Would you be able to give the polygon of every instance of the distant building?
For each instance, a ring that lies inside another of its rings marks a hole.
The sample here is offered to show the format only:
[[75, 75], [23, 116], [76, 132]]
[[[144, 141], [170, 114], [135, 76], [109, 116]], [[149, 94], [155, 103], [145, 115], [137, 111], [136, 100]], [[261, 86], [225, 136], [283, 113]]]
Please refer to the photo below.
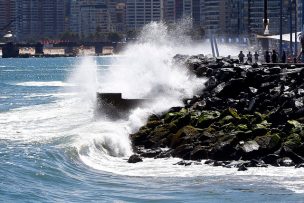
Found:
[[202, 24], [206, 30], [206, 34], [223, 33], [225, 32], [227, 11], [230, 7], [226, 8], [226, 1], [228, 0], [201, 0], [202, 6], [201, 16]]
[[16, 24], [16, 33], [17, 39], [22, 40], [48, 38], [55, 38], [64, 32], [65, 28], [65, 16], [64, 1], [60, 0], [51, 0], [53, 1], [45, 0], [17, 0], [16, 3], [16, 9], [15, 11], [18, 16]]
[[96, 5], [84, 5], [80, 6], [79, 19], [79, 36], [84, 37], [88, 37], [91, 35], [99, 34], [103, 33], [107, 33], [110, 31], [110, 27], [108, 10], [107, 5], [103, 4], [100, 4]]
[[201, 15], [202, 11], [201, 4], [201, 0], [192, 0], [192, 12], [191, 16], [193, 19], [193, 25], [196, 26], [200, 26], [201, 22]]
[[193, 18], [193, 22], [199, 23], [200, 19], [200, 11], [201, 13], [200, 2], [202, 0], [164, 0], [164, 20], [168, 23], [175, 23], [182, 19], [183, 18]]
[[137, 30], [143, 27], [144, 25], [149, 23], [153, 21], [160, 21], [163, 19], [164, 13], [163, 8], [164, 4], [164, 0], [126, 0], [126, 18], [127, 30]]
[[107, 3], [110, 16], [109, 15], [110, 30], [111, 32], [124, 33], [126, 30], [126, 5], [125, 0], [107, 0]]
[[104, 34], [112, 32], [124, 33], [126, 29], [126, 5], [124, 0], [71, 0], [70, 9], [70, 18], [69, 31], [76, 33], [81, 37], [86, 37], [97, 33]]
[[1, 0], [0, 3], [0, 35], [3, 34], [8, 31], [14, 31], [15, 29], [16, 12], [15, 11], [15, 0]]

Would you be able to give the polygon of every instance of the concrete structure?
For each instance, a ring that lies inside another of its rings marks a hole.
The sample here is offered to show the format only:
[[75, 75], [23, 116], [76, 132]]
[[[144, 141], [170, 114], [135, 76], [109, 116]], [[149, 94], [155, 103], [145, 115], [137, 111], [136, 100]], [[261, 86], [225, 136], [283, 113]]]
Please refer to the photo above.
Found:
[[127, 30], [137, 30], [144, 26], [144, 25], [149, 23], [153, 21], [160, 21], [163, 19], [164, 15], [164, 1], [162, 0], [126, 0], [126, 18]]

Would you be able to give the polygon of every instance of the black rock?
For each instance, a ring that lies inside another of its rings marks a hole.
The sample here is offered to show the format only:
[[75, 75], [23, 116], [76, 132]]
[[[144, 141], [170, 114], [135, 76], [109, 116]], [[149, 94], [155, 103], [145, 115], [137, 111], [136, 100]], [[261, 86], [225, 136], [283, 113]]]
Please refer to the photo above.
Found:
[[284, 157], [285, 156], [290, 158], [295, 164], [299, 164], [304, 163], [304, 158], [294, 152], [289, 148], [285, 146], [283, 146], [280, 150], [279, 152], [280, 156]]
[[259, 160], [254, 159], [250, 160], [248, 163], [247, 162], [245, 166], [248, 167], [268, 167], [267, 163], [266, 165], [265, 162], [263, 160]]
[[200, 146], [196, 146], [190, 154], [190, 159], [193, 160], [199, 160], [208, 158], [208, 155], [209, 151], [206, 147]]
[[288, 157], [285, 157], [278, 159], [278, 162], [280, 166], [284, 166], [288, 167], [291, 166], [295, 166], [295, 163]]
[[183, 161], [180, 161], [172, 165], [180, 165], [189, 166], [193, 163], [192, 162], [181, 160]]
[[266, 163], [264, 164], [269, 164], [273, 166], [279, 166], [278, 162], [279, 156], [280, 155], [274, 154], [268, 154], [268, 155], [262, 158], [262, 160]]
[[142, 151], [143, 152], [139, 154], [143, 157], [149, 158], [152, 158], [160, 154], [162, 151], [162, 150], [158, 148], [156, 149], [146, 149]]
[[304, 168], [304, 163], [300, 164], [299, 164], [294, 167], [296, 168]]
[[142, 162], [143, 161], [141, 157], [139, 155], [135, 154], [133, 155], [131, 155], [128, 160], [128, 163], [133, 163]]
[[243, 164], [239, 166], [238, 171], [244, 171], [248, 170], [246, 166]]
[[214, 163], [214, 160], [207, 160], [203, 163], [206, 164], [210, 165]]
[[166, 151], [163, 151], [159, 154], [154, 157], [155, 158], [167, 158], [172, 157], [172, 152], [175, 150], [172, 149], [170, 149]]
[[238, 151], [238, 156], [242, 157], [244, 159], [248, 160], [256, 157], [258, 153], [258, 151], [260, 147], [255, 140], [251, 140], [243, 143], [241, 143], [236, 147]]
[[213, 164], [213, 166], [225, 166], [224, 162], [222, 161], [214, 161]]

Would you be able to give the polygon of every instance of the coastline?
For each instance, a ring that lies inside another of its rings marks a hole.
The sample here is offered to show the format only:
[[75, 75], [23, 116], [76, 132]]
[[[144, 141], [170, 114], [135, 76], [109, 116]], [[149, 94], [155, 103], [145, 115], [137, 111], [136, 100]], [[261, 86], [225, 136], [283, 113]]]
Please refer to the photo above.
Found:
[[184, 107], [173, 107], [167, 112], [161, 115], [150, 115], [146, 125], [140, 128], [138, 132], [130, 136], [135, 154], [131, 156], [128, 162], [133, 163], [141, 161], [143, 157], [154, 158], [177, 157], [185, 160], [176, 164], [189, 165], [196, 161], [207, 159], [206, 163], [214, 166], [237, 167], [241, 170], [247, 170], [247, 167], [287, 166], [304, 167], [304, 133], [303, 129], [304, 111], [303, 101], [304, 91], [303, 83], [304, 69], [288, 64], [239, 64], [238, 60], [226, 58], [209, 58], [202, 55], [192, 56], [178, 55], [174, 57], [175, 62], [183, 64], [198, 77], [205, 77], [209, 79], [202, 89], [202, 93], [184, 101]]

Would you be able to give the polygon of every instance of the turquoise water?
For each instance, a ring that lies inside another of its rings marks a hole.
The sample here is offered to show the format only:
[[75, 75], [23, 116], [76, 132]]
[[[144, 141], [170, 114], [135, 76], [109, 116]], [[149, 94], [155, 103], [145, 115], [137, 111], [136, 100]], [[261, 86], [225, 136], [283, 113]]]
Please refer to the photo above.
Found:
[[[172, 165], [180, 160], [174, 159], [163, 159], [159, 160], [147, 159], [138, 164], [129, 164], [125, 161], [132, 152], [128, 138], [129, 127], [132, 120], [124, 121], [110, 121], [94, 117], [94, 102], [85, 93], [95, 89], [85, 89], [80, 92], [81, 87], [87, 87], [84, 83], [90, 84], [95, 78], [102, 87], [103, 77], [111, 67], [112, 57], [97, 57], [87, 61], [81, 58], [0, 59], [0, 202], [151, 202], [304, 202], [304, 170], [291, 168], [275, 168], [259, 169], [253, 168], [245, 172], [239, 172], [235, 169], [228, 169], [220, 167], [212, 167], [204, 165], [195, 165], [187, 167]], [[90, 72], [88, 76], [84, 74]]]

